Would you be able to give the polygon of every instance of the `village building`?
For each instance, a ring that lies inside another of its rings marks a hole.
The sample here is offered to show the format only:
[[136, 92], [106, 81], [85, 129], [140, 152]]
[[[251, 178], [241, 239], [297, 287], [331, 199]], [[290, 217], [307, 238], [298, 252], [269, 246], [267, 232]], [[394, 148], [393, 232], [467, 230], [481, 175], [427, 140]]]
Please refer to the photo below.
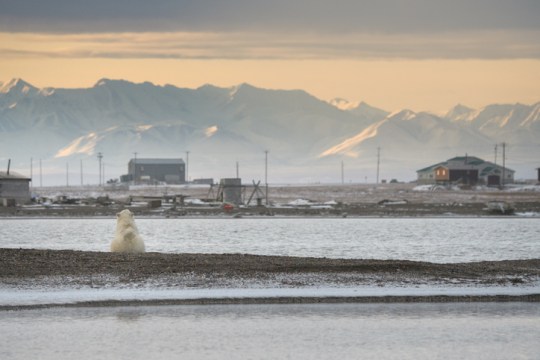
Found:
[[137, 159], [131, 159], [128, 164], [128, 174], [121, 176], [121, 182], [130, 182], [132, 181], [136, 184], [144, 183], [149, 184], [161, 183], [172, 184], [185, 184], [185, 162], [181, 159], [135, 158]]
[[498, 186], [514, 182], [514, 177], [515, 171], [473, 156], [461, 156], [417, 170], [417, 182], [420, 184], [444, 184], [479, 185]]
[[31, 179], [14, 172], [7, 171], [9, 172], [0, 172], [0, 206], [13, 206], [16, 204], [22, 204], [29, 203], [31, 199], [30, 188], [30, 183]]

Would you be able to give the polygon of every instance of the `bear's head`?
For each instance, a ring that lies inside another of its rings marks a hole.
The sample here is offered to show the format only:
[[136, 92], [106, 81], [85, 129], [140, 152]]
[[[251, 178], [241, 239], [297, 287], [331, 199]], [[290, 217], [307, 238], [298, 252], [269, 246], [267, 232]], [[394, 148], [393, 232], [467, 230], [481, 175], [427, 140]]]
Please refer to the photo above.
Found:
[[133, 222], [134, 216], [134, 215], [130, 210], [126, 209], [125, 209], [120, 212], [116, 214], [118, 224], [119, 223], [129, 223]]

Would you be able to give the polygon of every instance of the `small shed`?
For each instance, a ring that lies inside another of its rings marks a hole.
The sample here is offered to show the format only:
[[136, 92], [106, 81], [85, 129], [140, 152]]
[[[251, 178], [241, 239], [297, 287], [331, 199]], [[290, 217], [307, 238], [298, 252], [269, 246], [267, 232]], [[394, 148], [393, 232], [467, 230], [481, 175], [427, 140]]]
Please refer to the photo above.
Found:
[[220, 180], [220, 183], [218, 193], [221, 192], [222, 200], [224, 203], [228, 203], [236, 205], [242, 204], [242, 187], [240, 178], [225, 178]]
[[14, 200], [18, 204], [22, 204], [30, 202], [31, 198], [30, 191], [30, 183], [31, 179], [17, 173], [11, 171], [9, 172], [0, 172], [0, 206], [6, 206]]

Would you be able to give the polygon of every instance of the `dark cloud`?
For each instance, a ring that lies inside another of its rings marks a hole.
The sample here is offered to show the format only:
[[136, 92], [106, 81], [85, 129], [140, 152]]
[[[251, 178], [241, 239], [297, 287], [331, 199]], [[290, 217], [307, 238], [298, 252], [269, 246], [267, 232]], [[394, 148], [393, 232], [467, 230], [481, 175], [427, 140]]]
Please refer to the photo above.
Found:
[[437, 32], [500, 29], [540, 29], [540, 1], [534, 0], [344, 0], [321, 1], [317, 0], [170, 0], [94, 0], [90, 1], [68, 0], [0, 0], [0, 31], [19, 32], [62, 32], [161, 31], [214, 31], [218, 32], [239, 31], [282, 32], [292, 31], [316, 33], [335, 33], [362, 32], [395, 33]]

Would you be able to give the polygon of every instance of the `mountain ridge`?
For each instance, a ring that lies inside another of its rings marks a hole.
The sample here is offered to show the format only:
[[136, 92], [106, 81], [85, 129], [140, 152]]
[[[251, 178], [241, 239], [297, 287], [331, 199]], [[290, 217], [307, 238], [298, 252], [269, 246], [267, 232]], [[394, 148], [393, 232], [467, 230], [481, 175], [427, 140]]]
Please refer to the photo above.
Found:
[[[208, 84], [192, 89], [167, 84], [162, 86], [147, 82], [139, 83], [101, 78], [90, 88], [69, 89], [48, 87], [40, 89], [19, 78], [0, 84], [0, 155], [0, 160], [10, 157], [19, 159], [42, 158], [51, 173], [60, 173], [64, 162], [93, 159], [98, 151], [106, 154], [112, 174], [117, 176], [125, 172], [127, 162], [134, 152], [156, 157], [176, 157], [188, 150], [199, 157], [191, 166], [194, 176], [217, 178], [231, 173], [230, 169], [237, 160], [243, 162], [247, 177], [261, 178], [261, 154], [270, 149], [271, 159], [276, 165], [275, 177], [287, 181], [329, 181], [336, 178], [333, 169], [339, 161], [349, 161], [350, 176], [358, 179], [373, 171], [376, 148], [381, 146], [390, 177], [413, 179], [417, 168], [466, 152], [483, 157], [493, 156], [493, 145], [504, 141], [510, 143], [509, 159], [529, 174], [537, 165], [534, 155], [538, 153], [540, 129], [540, 102], [531, 105], [517, 104], [493, 104], [477, 110], [458, 104], [442, 116], [409, 110], [390, 112], [369, 105], [363, 102], [351, 103], [343, 99], [323, 101], [303, 90], [264, 89], [245, 83], [233, 87], [223, 88]], [[20, 168], [28, 168], [27, 161], [18, 160]]]

